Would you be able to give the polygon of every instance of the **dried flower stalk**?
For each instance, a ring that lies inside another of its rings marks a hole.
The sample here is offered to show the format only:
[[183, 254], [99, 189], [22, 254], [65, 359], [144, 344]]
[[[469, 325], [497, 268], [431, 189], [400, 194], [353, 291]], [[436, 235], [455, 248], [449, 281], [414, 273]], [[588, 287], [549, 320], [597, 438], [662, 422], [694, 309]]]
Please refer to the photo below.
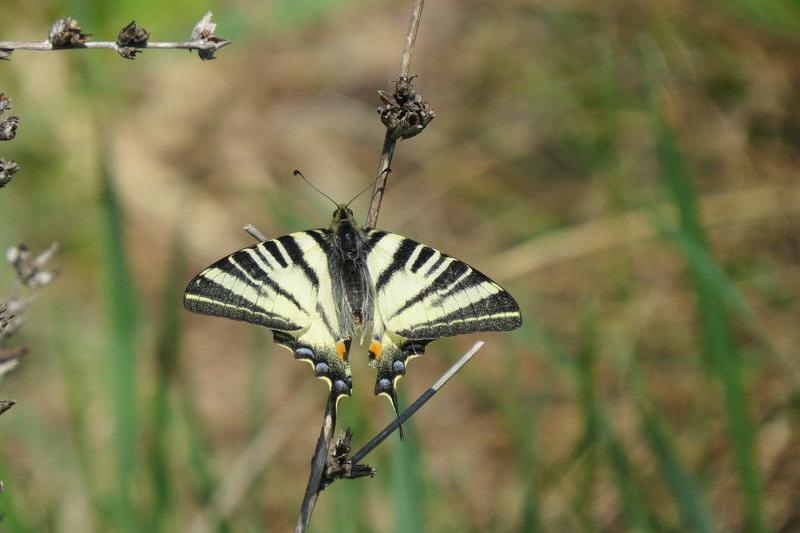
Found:
[[84, 32], [78, 21], [71, 17], [66, 17], [55, 22], [51, 28], [46, 39], [42, 41], [0, 41], [0, 59], [10, 60], [12, 52], [18, 50], [41, 51], [68, 50], [105, 49], [115, 50], [121, 57], [132, 60], [144, 50], [155, 50], [176, 49], [195, 50], [202, 60], [214, 59], [217, 51], [231, 43], [229, 40], [215, 36], [216, 23], [212, 22], [212, 12], [208, 11], [193, 28], [188, 41], [178, 42], [149, 42], [150, 33], [133, 21], [121, 29], [115, 41], [91, 41], [92, 35]]

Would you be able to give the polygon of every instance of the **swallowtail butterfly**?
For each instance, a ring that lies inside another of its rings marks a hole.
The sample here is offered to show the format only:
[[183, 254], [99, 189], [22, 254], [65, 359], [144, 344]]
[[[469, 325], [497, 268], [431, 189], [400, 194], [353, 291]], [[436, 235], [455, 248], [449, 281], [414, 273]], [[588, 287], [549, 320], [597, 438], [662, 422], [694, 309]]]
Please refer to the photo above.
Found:
[[274, 341], [290, 350], [297, 359], [310, 363], [316, 376], [328, 382], [333, 402], [351, 394], [353, 385], [348, 357], [352, 339], [363, 339], [362, 331], [371, 324], [368, 349], [371, 366], [377, 369], [375, 394], [386, 395], [397, 412], [396, 384], [406, 371], [409, 360], [422, 354], [427, 344], [438, 338], [473, 332], [510, 330], [521, 326], [521, 311], [512, 296], [488, 277], [459, 260], [435, 249], [402, 236], [375, 229], [361, 228], [346, 205], [338, 205], [329, 229], [314, 229], [289, 234], [242, 249], [212, 264], [191, 281], [185, 291], [184, 305], [190, 311], [258, 324], [273, 330]]

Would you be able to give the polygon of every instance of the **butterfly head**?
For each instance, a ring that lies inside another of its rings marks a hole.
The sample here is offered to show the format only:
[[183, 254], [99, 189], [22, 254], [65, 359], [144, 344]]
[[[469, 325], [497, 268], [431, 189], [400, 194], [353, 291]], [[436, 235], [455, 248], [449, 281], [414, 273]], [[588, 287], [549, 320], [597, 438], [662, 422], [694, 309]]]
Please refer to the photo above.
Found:
[[355, 222], [353, 212], [350, 208], [345, 205], [339, 205], [333, 213], [331, 227], [332, 231], [336, 231], [340, 226], [344, 224], [355, 225]]

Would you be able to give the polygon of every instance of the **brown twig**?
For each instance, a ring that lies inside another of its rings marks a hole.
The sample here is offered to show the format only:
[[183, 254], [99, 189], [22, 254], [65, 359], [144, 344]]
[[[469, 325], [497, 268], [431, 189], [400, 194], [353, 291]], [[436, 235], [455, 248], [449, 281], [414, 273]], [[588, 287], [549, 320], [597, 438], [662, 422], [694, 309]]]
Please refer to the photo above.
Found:
[[431, 386], [390, 423], [350, 457], [352, 434], [349, 429], [342, 433], [331, 447], [336, 418], [334, 402], [328, 401], [322, 428], [311, 466], [311, 472], [305, 495], [296, 527], [295, 533], [305, 533], [319, 493], [319, 492], [338, 479], [355, 479], [374, 475], [376, 471], [368, 465], [360, 463], [367, 455], [391, 435], [426, 403], [458, 372], [465, 366], [484, 345], [484, 341], [478, 341]]
[[1, 415], [13, 407], [16, 403], [15, 401], [11, 400], [2, 400], [4, 401], [0, 401], [0, 415]]
[[[57, 277], [57, 271], [45, 269], [46, 263], [58, 249], [56, 244], [36, 256], [23, 244], [8, 249], [6, 257], [17, 275], [17, 283], [22, 287], [32, 290], [38, 289], [51, 283]], [[23, 298], [13, 295], [6, 300], [0, 303], [0, 342], [14, 335], [22, 324], [21, 315], [30, 301], [30, 297]], [[0, 377], [17, 367], [20, 361], [28, 352], [27, 347], [23, 345], [10, 349], [5, 349], [0, 345]], [[14, 406], [15, 402], [11, 400], [0, 401], [0, 416]]]
[[485, 344], [483, 341], [478, 341], [455, 363], [428, 389], [416, 400], [410, 405], [394, 420], [360, 449], [351, 456], [348, 462], [357, 465], [362, 460], [375, 448], [387, 438], [428, 401], [459, 371], [464, 367]]
[[208, 12], [193, 28], [189, 40], [181, 42], [148, 42], [150, 33], [133, 21], [121, 29], [116, 41], [91, 41], [91, 34], [84, 33], [79, 23], [71, 17], [58, 20], [52, 26], [47, 39], [40, 41], [0, 41], [0, 59], [10, 59], [11, 53], [17, 50], [40, 51], [95, 49], [112, 49], [125, 59], [134, 59], [137, 54], [144, 50], [160, 50], [173, 49], [196, 50], [201, 59], [206, 60], [213, 59], [216, 52], [231, 42], [215, 36], [216, 24], [211, 21], [212, 13]]
[[328, 457], [328, 452], [335, 428], [336, 418], [336, 400], [332, 394], [328, 400], [320, 434], [311, 463], [311, 471], [305, 494], [301, 506], [300, 512], [294, 533], [305, 533], [319, 493], [322, 487], [322, 481]]
[[402, 58], [400, 76], [407, 77], [410, 75], [410, 65], [421, 19], [422, 12], [424, 5], [424, 0], [415, 0], [408, 29]]
[[[0, 141], [6, 141], [13, 140], [16, 134], [20, 121], [19, 116], [11, 116], [0, 121]], [[7, 161], [0, 158], [0, 189], [8, 184], [19, 169], [18, 165], [14, 160]], [[4, 93], [0, 92], [0, 116], [12, 107], [11, 101]]]
[[415, 0], [407, 33], [401, 63], [400, 76], [395, 82], [395, 87], [392, 96], [380, 90], [379, 95], [384, 105], [378, 109], [381, 120], [387, 128], [378, 167], [378, 171], [368, 212], [365, 227], [374, 228], [376, 225], [397, 141], [402, 138], [409, 138], [419, 134], [435, 116], [429, 105], [414, 91], [413, 78], [410, 74], [410, 66], [425, 0]]
[[247, 233], [257, 241], [262, 242], [267, 240], [267, 237], [261, 232], [252, 224], [248, 224], [243, 227], [243, 230]]

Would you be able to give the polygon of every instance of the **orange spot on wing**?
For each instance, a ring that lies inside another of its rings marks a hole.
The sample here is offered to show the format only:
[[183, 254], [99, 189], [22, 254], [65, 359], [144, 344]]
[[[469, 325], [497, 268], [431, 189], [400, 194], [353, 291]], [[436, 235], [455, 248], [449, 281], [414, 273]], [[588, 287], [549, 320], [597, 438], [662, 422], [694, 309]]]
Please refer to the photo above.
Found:
[[340, 342], [336, 344], [336, 349], [340, 360], [344, 361], [346, 353], [346, 348], [344, 342]]
[[382, 345], [376, 341], [371, 341], [369, 348], [369, 352], [373, 355], [373, 359], [380, 360], [382, 351]]

